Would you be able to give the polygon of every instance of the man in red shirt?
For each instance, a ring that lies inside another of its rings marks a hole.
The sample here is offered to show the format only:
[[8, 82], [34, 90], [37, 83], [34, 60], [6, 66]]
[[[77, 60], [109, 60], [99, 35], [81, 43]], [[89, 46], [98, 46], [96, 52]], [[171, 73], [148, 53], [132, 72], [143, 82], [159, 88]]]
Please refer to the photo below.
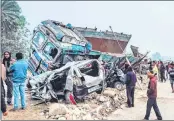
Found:
[[151, 72], [148, 72], [148, 77], [150, 80], [149, 82], [147, 94], [148, 98], [147, 105], [146, 114], [144, 118], [145, 120], [149, 120], [150, 113], [151, 111], [152, 106], [156, 114], [158, 120], [162, 120], [162, 117], [160, 112], [156, 101], [157, 95], [157, 79], [156, 74], [153, 74], [153, 71], [149, 71]]

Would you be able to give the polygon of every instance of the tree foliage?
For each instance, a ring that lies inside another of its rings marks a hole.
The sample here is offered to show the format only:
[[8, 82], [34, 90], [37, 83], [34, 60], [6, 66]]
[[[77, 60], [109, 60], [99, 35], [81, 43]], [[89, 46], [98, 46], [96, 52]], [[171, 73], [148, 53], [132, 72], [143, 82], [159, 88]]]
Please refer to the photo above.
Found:
[[25, 16], [22, 15], [22, 12], [20, 7], [17, 2], [13, 0], [9, 1], [7, 0], [3, 0], [1, 6], [2, 19], [1, 22], [1, 50], [2, 48], [1, 52], [8, 51], [12, 52], [13, 57], [17, 52], [20, 52], [24, 53], [25, 56], [28, 56], [28, 54], [30, 47], [30, 32], [26, 27], [28, 24], [26, 20]]

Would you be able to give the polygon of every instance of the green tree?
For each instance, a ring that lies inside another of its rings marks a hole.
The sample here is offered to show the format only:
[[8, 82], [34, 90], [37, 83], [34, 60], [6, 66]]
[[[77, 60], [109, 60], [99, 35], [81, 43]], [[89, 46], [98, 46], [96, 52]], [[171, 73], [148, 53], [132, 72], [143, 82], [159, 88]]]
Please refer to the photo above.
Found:
[[2, 17], [1, 22], [1, 32], [2, 36], [6, 36], [6, 38], [10, 38], [11, 37], [10, 34], [12, 32], [16, 32], [18, 28], [18, 22], [20, 18], [21, 10], [19, 6], [16, 1], [12, 0], [13, 1], [3, 0], [1, 4], [1, 16], [2, 14], [1, 19]]
[[23, 52], [25, 56], [28, 56], [28, 53], [30, 48], [29, 43], [30, 45], [30, 32], [26, 27], [28, 23], [27, 22], [25, 16], [21, 15], [22, 12], [20, 7], [16, 1], [11, 1], [3, 0], [1, 6], [2, 15], [1, 28], [1, 38], [2, 36], [1, 43], [1, 52], [8, 51], [12, 52], [13, 57], [14, 56], [16, 52]]

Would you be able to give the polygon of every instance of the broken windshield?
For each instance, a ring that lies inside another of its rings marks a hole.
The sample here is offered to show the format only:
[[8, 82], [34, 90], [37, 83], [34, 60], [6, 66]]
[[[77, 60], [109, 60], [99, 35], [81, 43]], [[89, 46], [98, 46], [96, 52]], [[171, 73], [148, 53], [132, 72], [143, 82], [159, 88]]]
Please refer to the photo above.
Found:
[[57, 50], [56, 45], [55, 47], [52, 43], [48, 42], [43, 51], [47, 58], [51, 60], [55, 58], [55, 57], [58, 53], [58, 48]]
[[35, 36], [33, 38], [33, 42], [36, 46], [37, 47], [42, 47], [43, 45], [46, 41], [46, 36], [44, 36], [44, 34], [40, 32], [36, 32]]

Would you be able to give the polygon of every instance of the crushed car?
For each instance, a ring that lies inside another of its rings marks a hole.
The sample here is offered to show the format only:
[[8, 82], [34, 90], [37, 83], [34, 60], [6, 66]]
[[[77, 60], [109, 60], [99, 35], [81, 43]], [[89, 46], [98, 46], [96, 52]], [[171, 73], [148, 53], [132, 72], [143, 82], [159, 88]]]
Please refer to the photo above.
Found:
[[64, 66], [58, 69], [52, 71], [48, 71], [42, 74], [34, 76], [29, 78], [27, 86], [31, 89], [31, 95], [33, 99], [37, 99], [45, 101], [50, 101], [55, 99], [58, 100], [60, 95], [63, 95], [64, 98], [67, 103], [70, 103], [75, 104], [79, 101], [83, 101], [86, 95], [91, 94], [89, 93], [95, 92], [100, 94], [106, 88], [105, 75], [105, 71], [103, 67], [99, 61], [95, 59], [90, 59], [92, 60], [87, 60], [79, 61], [69, 62]]

